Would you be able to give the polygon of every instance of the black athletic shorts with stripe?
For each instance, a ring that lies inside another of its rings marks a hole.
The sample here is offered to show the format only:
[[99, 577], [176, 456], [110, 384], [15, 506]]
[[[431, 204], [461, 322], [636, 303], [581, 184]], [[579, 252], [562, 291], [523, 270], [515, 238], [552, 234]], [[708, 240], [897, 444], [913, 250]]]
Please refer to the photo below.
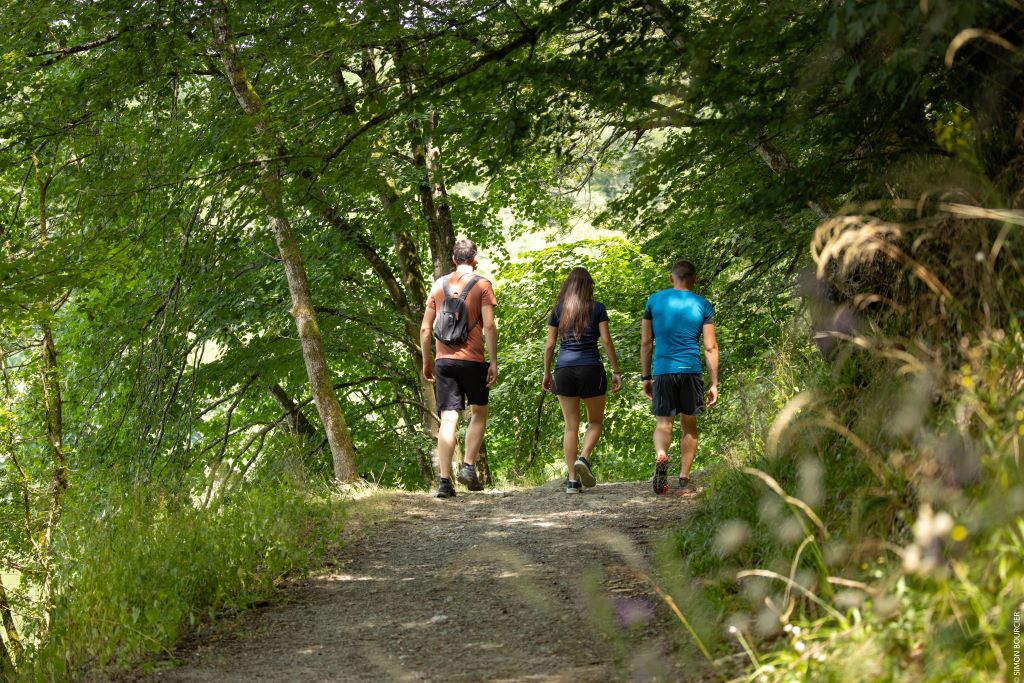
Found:
[[552, 390], [556, 395], [570, 397], [591, 398], [605, 395], [607, 391], [607, 376], [603, 365], [585, 365], [556, 368]]
[[467, 402], [471, 405], [488, 405], [489, 391], [486, 385], [489, 365], [485, 362], [449, 359], [438, 359], [435, 363], [435, 389], [438, 410], [463, 410]]
[[704, 406], [704, 392], [703, 377], [701, 373], [678, 373], [674, 374], [655, 375], [653, 379], [653, 390], [652, 413], [656, 416], [669, 416], [684, 415], [693, 416], [700, 415]]

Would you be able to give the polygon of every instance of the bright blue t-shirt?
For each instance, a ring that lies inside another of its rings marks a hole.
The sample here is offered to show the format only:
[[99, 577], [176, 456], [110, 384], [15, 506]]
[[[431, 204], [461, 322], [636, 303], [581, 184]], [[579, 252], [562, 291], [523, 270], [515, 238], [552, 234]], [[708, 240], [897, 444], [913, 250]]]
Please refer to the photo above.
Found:
[[[581, 337], [577, 338], [573, 332], [569, 332], [561, 338], [559, 351], [555, 369], [566, 367], [602, 365], [597, 344], [600, 337], [599, 323], [610, 321], [605, 306], [599, 302], [594, 302], [588, 320]], [[549, 326], [558, 328], [560, 322], [561, 306], [556, 306], [549, 318]]]
[[652, 321], [655, 344], [653, 375], [702, 372], [699, 348], [699, 339], [704, 325], [713, 323], [714, 309], [710, 302], [691, 291], [671, 288], [659, 291], [650, 296], [645, 307], [644, 318]]

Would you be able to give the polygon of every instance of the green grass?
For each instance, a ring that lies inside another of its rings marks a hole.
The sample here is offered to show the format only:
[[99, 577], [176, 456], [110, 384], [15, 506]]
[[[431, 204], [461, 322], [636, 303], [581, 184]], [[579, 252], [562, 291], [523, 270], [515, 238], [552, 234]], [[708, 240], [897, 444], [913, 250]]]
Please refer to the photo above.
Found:
[[[737, 681], [989, 681], [1007, 677], [1012, 663], [1012, 612], [1024, 608], [1024, 480], [1020, 460], [1024, 437], [1024, 398], [1006, 389], [1015, 369], [1024, 366], [1024, 338], [1016, 332], [983, 334], [965, 342], [965, 363], [958, 368], [936, 369], [924, 392], [918, 376], [901, 377], [869, 353], [851, 353], [830, 367], [819, 361], [796, 369], [777, 363], [772, 386], [801, 386], [809, 396], [799, 411], [780, 411], [783, 395], [761, 397], [777, 425], [754, 425], [750, 439], [738, 441], [711, 470], [703, 508], [673, 539], [685, 573], [696, 576], [726, 638], [715, 654], [725, 675]], [[752, 473], [756, 470], [773, 478], [790, 502]]]
[[102, 676], [169, 651], [186, 631], [224, 612], [242, 609], [271, 594], [280, 579], [316, 568], [328, 546], [339, 542], [344, 508], [327, 492], [313, 493], [286, 486], [256, 486], [211, 509], [199, 509], [189, 502], [146, 491], [131, 492], [98, 515], [93, 508], [66, 513], [59, 549], [60, 564], [49, 636], [42, 647], [35, 650], [25, 678], [43, 681], [60, 680], [83, 675]]

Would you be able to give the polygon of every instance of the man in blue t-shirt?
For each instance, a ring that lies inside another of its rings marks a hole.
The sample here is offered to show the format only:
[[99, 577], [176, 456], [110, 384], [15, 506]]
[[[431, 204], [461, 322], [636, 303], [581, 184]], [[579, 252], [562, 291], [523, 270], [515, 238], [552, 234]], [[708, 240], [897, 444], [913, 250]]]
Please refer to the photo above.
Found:
[[652, 411], [657, 419], [653, 440], [656, 453], [656, 466], [653, 481], [655, 494], [667, 493], [668, 448], [672, 440], [673, 425], [677, 414], [682, 427], [680, 489], [684, 489], [689, 481], [689, 473], [697, 448], [697, 417], [705, 406], [703, 377], [699, 351], [699, 341], [702, 334], [710, 381], [706, 404], [710, 409], [718, 400], [718, 351], [715, 334], [713, 306], [705, 299], [691, 291], [697, 279], [694, 263], [682, 259], [673, 265], [670, 277], [673, 287], [652, 294], [648, 299], [642, 323], [641, 363], [644, 393], [652, 402]]

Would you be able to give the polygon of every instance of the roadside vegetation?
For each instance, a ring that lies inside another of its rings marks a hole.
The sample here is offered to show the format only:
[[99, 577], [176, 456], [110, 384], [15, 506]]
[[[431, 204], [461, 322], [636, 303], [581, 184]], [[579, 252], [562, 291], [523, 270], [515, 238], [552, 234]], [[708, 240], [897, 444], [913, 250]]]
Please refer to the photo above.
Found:
[[[447, 270], [456, 236], [477, 240], [497, 285], [501, 372], [480, 472], [485, 483], [538, 483], [560, 475], [558, 405], [540, 389], [544, 325], [560, 281], [573, 265], [589, 267], [609, 315], [626, 382], [609, 402], [605, 435], [594, 460], [602, 479], [642, 479], [649, 475], [651, 418], [639, 387], [639, 320], [647, 294], [662, 287], [671, 261], [685, 256], [699, 265], [697, 291], [715, 303], [722, 359], [721, 403], [703, 419], [697, 467], [705, 471], [701, 513], [673, 536], [660, 582], [699, 587], [680, 603], [681, 627], [705, 676], [747, 681], [1011, 680], [1013, 615], [1024, 601], [1024, 357], [1024, 260], [1024, 13], [1016, 1], [894, 0], [871, 2], [602, 1], [417, 3], [103, 2], [0, 4], [0, 454], [0, 677], [55, 681], [124, 669], [168, 648], [197, 624], [260, 600], [282, 579], [316, 569], [342, 528], [349, 492], [366, 479], [386, 488], [426, 491], [435, 484], [431, 452], [436, 421], [432, 387], [419, 374], [418, 328], [429, 283]], [[546, 242], [524, 254], [508, 247], [531, 234]]]

